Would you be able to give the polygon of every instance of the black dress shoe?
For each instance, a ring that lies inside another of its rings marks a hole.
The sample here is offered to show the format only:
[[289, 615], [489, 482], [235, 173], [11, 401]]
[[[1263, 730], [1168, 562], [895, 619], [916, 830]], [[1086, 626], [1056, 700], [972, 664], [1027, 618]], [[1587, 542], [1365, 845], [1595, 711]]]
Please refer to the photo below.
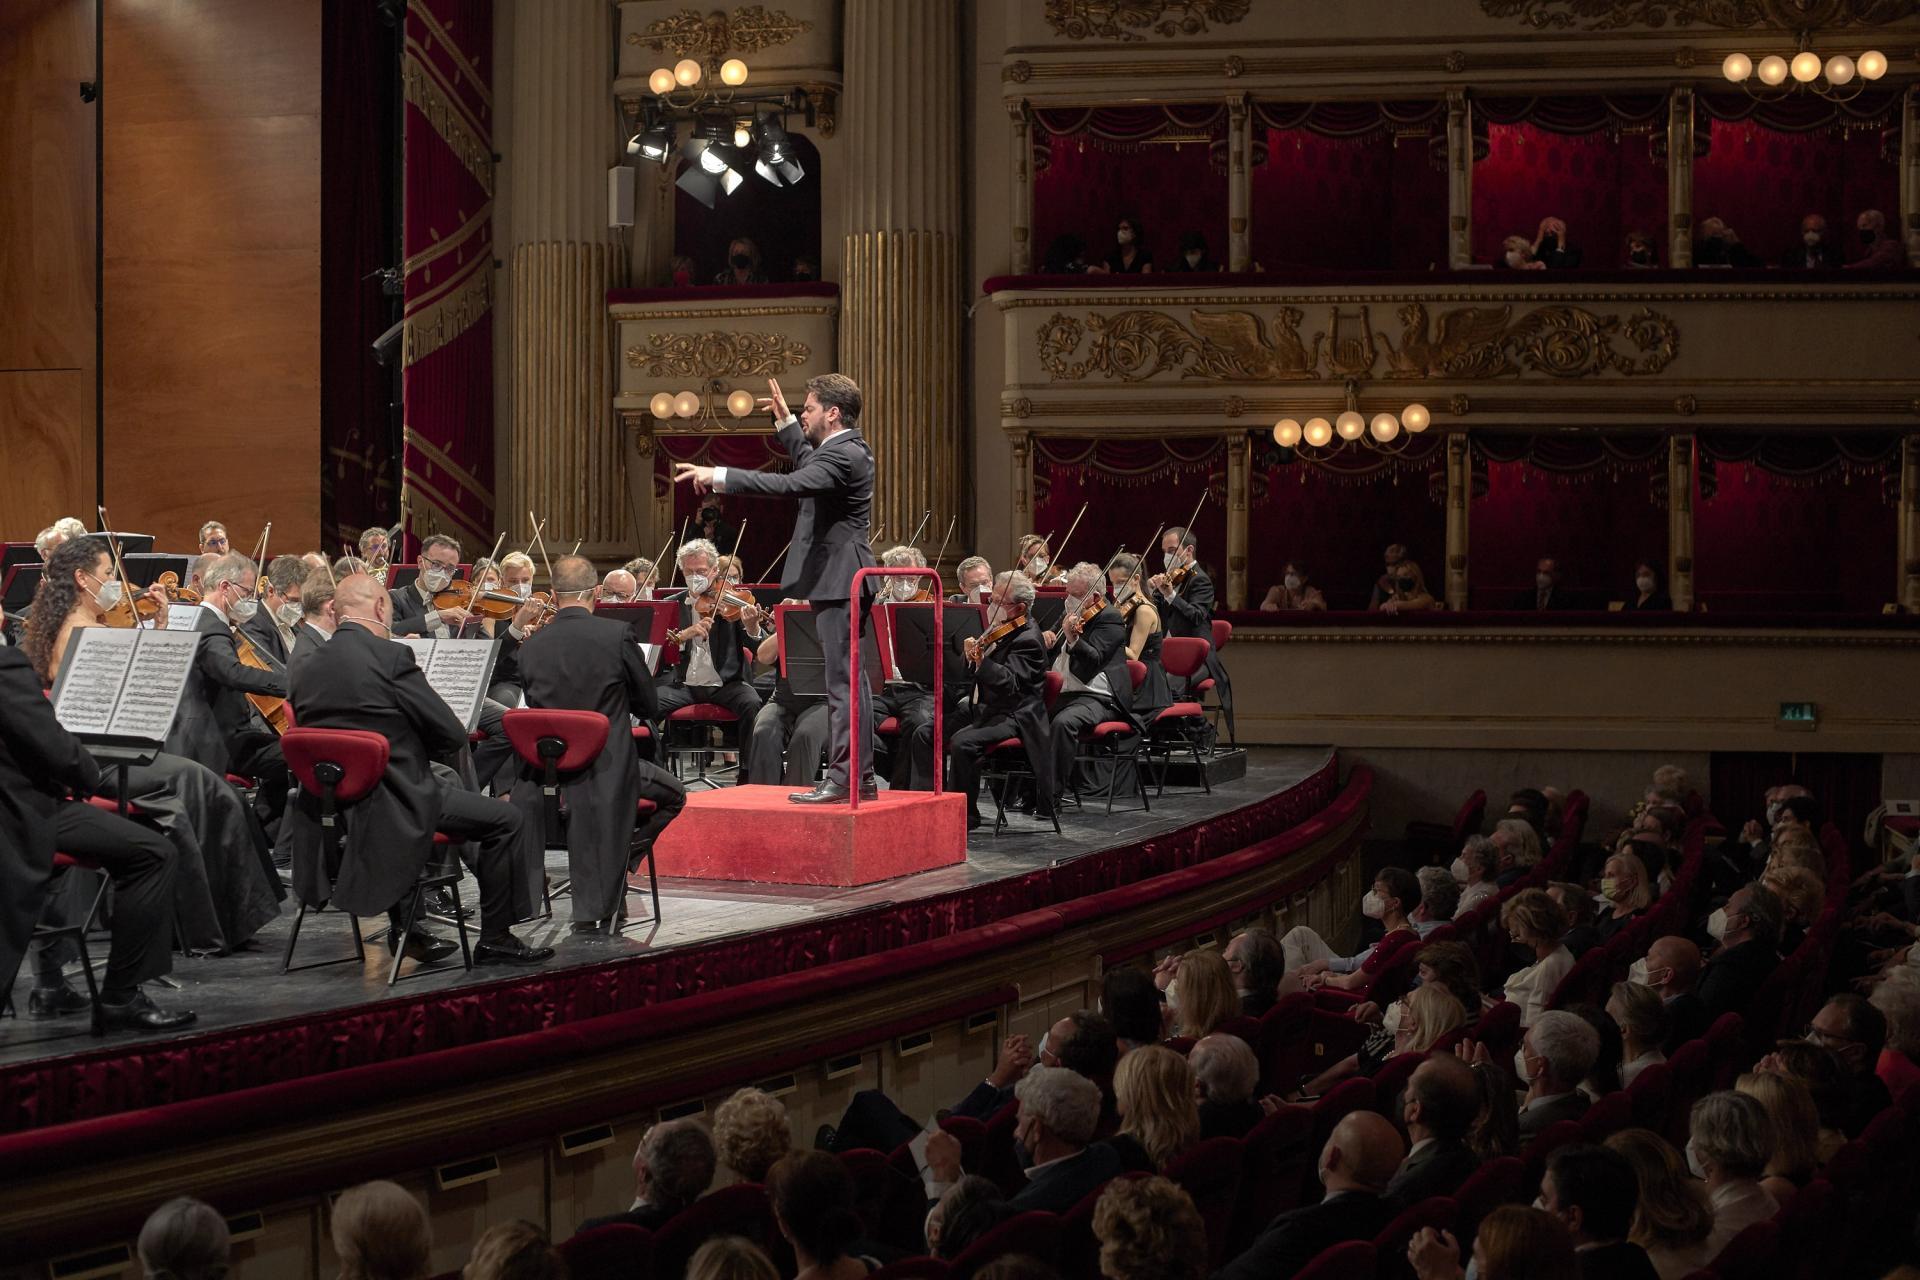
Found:
[[100, 1017], [103, 1030], [108, 1032], [120, 1030], [166, 1031], [188, 1026], [196, 1021], [197, 1015], [192, 1011], [166, 1011], [161, 1009], [143, 992], [136, 991], [131, 1000], [123, 1004], [102, 1003]]
[[[846, 803], [850, 796], [849, 788], [823, 779], [811, 791], [791, 793], [788, 798], [791, 802], [799, 804], [831, 804]], [[876, 801], [878, 793], [877, 785], [870, 779], [861, 784], [860, 799], [864, 802]]]
[[65, 986], [47, 989], [34, 989], [29, 996], [28, 1015], [30, 1019], [48, 1019], [86, 1013], [91, 1007], [87, 997], [71, 988]]
[[[416, 928], [405, 936], [405, 952], [407, 957], [426, 963], [436, 962], [450, 956], [457, 948], [457, 943], [431, 934], [422, 929]], [[397, 948], [396, 931], [389, 929], [385, 945], [390, 954]]]
[[423, 897], [423, 907], [429, 913], [448, 918], [470, 919], [474, 913], [471, 908], [458, 905], [450, 889], [443, 887], [428, 890]]
[[484, 939], [474, 948], [473, 962], [476, 966], [500, 964], [519, 965], [531, 965], [543, 963], [555, 954], [552, 947], [533, 947], [508, 933], [497, 939]]

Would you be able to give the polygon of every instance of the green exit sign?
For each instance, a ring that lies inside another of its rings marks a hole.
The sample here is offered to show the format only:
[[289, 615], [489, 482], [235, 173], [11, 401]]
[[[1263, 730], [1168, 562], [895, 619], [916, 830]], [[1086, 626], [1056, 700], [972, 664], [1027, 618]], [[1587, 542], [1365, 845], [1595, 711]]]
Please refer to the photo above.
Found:
[[1792, 731], [1811, 731], [1817, 728], [1817, 708], [1813, 702], [1781, 702], [1776, 728]]

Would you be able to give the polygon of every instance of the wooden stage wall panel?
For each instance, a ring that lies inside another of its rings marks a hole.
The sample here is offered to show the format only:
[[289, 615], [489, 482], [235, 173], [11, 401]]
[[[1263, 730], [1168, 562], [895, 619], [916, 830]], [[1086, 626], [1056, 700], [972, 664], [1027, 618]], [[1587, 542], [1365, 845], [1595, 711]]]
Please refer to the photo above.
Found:
[[268, 518], [274, 521], [273, 552], [317, 548], [320, 511], [320, 6], [310, 0], [170, 0], [165, 4], [109, 5], [105, 38], [109, 154], [106, 169], [106, 504], [118, 527], [159, 534], [161, 547], [191, 547], [202, 520], [225, 521], [237, 549], [247, 548]]
[[95, 478], [93, 213], [94, 107], [81, 102], [76, 86], [94, 77], [93, 4], [85, 0], [8, 0], [0, 6], [0, 171], [7, 186], [0, 205], [0, 417], [0, 539], [27, 540], [62, 514], [91, 518]]

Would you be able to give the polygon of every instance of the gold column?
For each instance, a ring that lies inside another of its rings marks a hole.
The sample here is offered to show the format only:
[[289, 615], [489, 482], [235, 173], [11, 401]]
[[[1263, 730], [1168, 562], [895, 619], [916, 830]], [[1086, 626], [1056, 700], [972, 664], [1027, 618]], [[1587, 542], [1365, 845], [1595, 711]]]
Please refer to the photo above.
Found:
[[624, 471], [631, 447], [619, 437], [611, 403], [614, 376], [605, 291], [626, 277], [626, 246], [606, 226], [605, 173], [620, 155], [603, 76], [587, 71], [613, 65], [613, 25], [602, 0], [553, 0], [512, 6], [512, 97], [504, 147], [512, 173], [507, 265], [511, 359], [505, 458], [501, 459], [502, 524], [518, 531], [531, 510], [545, 519], [549, 547], [581, 541], [583, 554], [604, 558], [631, 556], [636, 542]]
[[1692, 611], [1694, 602], [1693, 555], [1694, 435], [1678, 433], [1670, 437], [1668, 475], [1669, 548], [1668, 579], [1669, 593], [1674, 609], [1683, 612]]
[[1910, 85], [1903, 95], [1899, 177], [1901, 202], [1900, 219], [1905, 235], [1905, 242], [1910, 265], [1920, 265], [1920, 85]]
[[[1669, 205], [1668, 265], [1674, 268], [1692, 267], [1694, 129], [1695, 125], [1694, 94], [1690, 87], [1676, 86], [1671, 90], [1667, 132]], [[1674, 604], [1680, 608], [1677, 595]]]
[[970, 517], [955, 536], [957, 546], [972, 545], [971, 510], [964, 474], [968, 425], [962, 416], [961, 382], [965, 365], [960, 326], [967, 305], [961, 279], [960, 149], [944, 142], [960, 135], [960, 49], [958, 0], [848, 0], [844, 13], [848, 199], [840, 336], [840, 368], [862, 386], [865, 402], [862, 425], [875, 457], [874, 520], [890, 529], [911, 529], [931, 509], [930, 528], [944, 531], [953, 512]]
[[1033, 453], [1031, 433], [1022, 432], [1012, 437], [1012, 484], [1011, 525], [1008, 536], [1009, 555], [1018, 547], [1019, 539], [1033, 529], [1032, 493], [1033, 489]]
[[1229, 101], [1229, 228], [1227, 264], [1229, 270], [1237, 272], [1249, 270], [1251, 265], [1250, 238], [1250, 181], [1251, 155], [1250, 100], [1245, 94]]
[[1465, 89], [1447, 90], [1447, 146], [1449, 225], [1448, 258], [1450, 268], [1461, 269], [1472, 265], [1471, 226], [1473, 146], [1471, 105]]
[[1245, 433], [1229, 439], [1227, 449], [1226, 608], [1237, 610], [1247, 608], [1248, 591], [1247, 570], [1248, 566], [1251, 474], [1253, 437]]
[[1028, 103], [1024, 99], [1007, 105], [1011, 121], [1011, 151], [1013, 164], [1011, 198], [1011, 273], [1017, 275], [1032, 272], [1031, 224], [1033, 207], [1032, 188], [1033, 157], [1031, 135], [1031, 118]]
[[1445, 603], [1450, 610], [1463, 611], [1468, 607], [1469, 519], [1472, 478], [1470, 442], [1466, 431], [1448, 434], [1446, 441], [1445, 471], [1447, 487], [1445, 513]]
[[1899, 504], [1899, 574], [1897, 598], [1904, 611], [1920, 613], [1920, 436], [1909, 435], [1903, 440], [1902, 455], [1901, 488]]

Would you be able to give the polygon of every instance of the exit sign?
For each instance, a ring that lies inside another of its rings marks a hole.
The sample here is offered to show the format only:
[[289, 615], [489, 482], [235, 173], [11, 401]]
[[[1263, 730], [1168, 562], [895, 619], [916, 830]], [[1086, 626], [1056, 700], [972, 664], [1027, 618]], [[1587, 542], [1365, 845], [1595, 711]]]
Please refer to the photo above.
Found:
[[1817, 708], [1813, 702], [1782, 702], [1780, 705], [1777, 728], [1790, 731], [1814, 731], [1817, 726]]

